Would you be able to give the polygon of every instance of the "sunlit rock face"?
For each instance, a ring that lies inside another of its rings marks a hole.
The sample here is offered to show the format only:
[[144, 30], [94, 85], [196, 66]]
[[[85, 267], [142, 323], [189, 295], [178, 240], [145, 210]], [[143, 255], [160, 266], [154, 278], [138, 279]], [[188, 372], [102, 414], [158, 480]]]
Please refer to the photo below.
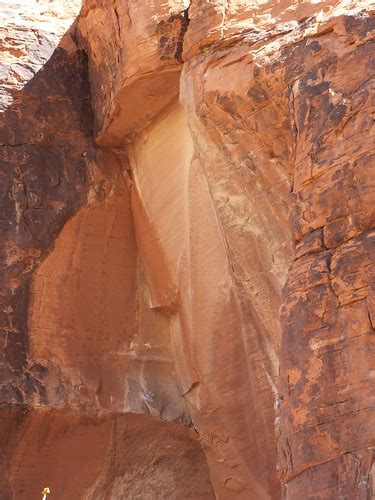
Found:
[[[255, 385], [256, 405], [247, 405], [247, 415], [254, 413], [245, 435], [236, 434], [234, 424], [230, 432], [232, 444], [239, 438], [250, 456], [241, 457], [250, 474], [239, 473], [248, 487], [247, 497], [277, 496], [277, 487], [264, 464], [274, 466], [273, 450], [271, 393], [266, 381], [275, 381], [279, 354], [279, 299], [288, 271], [292, 238], [295, 248], [291, 267], [283, 294], [282, 323], [281, 377], [275, 402], [279, 454], [277, 467], [286, 498], [336, 498], [342, 496], [364, 498], [371, 487], [372, 447], [374, 443], [373, 392], [370, 381], [374, 363], [370, 297], [373, 275], [362, 271], [373, 267], [374, 257], [371, 235], [374, 219], [373, 177], [370, 165], [374, 145], [368, 113], [373, 91], [374, 67], [372, 61], [374, 24], [365, 2], [283, 3], [277, 6], [271, 3], [229, 2], [225, 4], [193, 1], [189, 10], [190, 23], [185, 37], [181, 86], [181, 99], [187, 111], [197, 153], [203, 166], [226, 240], [245, 327], [251, 384], [247, 385], [247, 395]], [[357, 460], [362, 482], [350, 471]], [[347, 68], [356, 66], [354, 79], [347, 77]], [[251, 442], [252, 430], [260, 446]], [[367, 446], [368, 450], [357, 455], [357, 450]], [[363, 429], [355, 438], [357, 428]], [[225, 489], [219, 494], [225, 498]]]
[[[45, 469], [58, 498], [207, 498], [234, 499], [367, 498], [372, 493], [374, 433], [372, 374], [374, 369], [373, 248], [374, 203], [372, 165], [373, 48], [374, 22], [369, 1], [306, 2], [190, 1], [85, 0], [79, 14], [79, 2], [0, 3], [7, 17], [2, 44], [2, 108], [0, 136], [5, 167], [2, 172], [4, 244], [2, 248], [2, 400], [5, 425], [1, 456], [5, 457], [0, 482], [9, 497], [28, 498], [42, 489]], [[73, 485], [67, 480], [73, 471], [85, 469]]]
[[0, 34], [1, 53], [0, 60], [1, 67], [0, 80], [0, 110], [5, 110], [13, 101], [15, 91], [23, 88], [46, 63], [51, 57], [60, 40], [75, 20], [80, 10], [82, 0], [67, 0], [63, 2], [56, 0], [1, 0], [0, 4], [2, 23], [1, 21]]
[[99, 143], [117, 145], [136, 133], [156, 117], [161, 109], [178, 97], [178, 89], [182, 58], [183, 41], [188, 22], [187, 13], [189, 0], [145, 1], [129, 0], [125, 2], [108, 0], [89, 0], [84, 2], [79, 22], [80, 41], [89, 55], [90, 79], [93, 107], [97, 110], [95, 114], [95, 130]]
[[[144, 267], [138, 255], [131, 211], [130, 181], [117, 156], [109, 151], [99, 151], [93, 141], [90, 91], [87, 78], [87, 55], [78, 47], [75, 25], [65, 34], [74, 21], [79, 8], [72, 12], [68, 3], [2, 4], [7, 17], [1, 55], [4, 78], [0, 137], [2, 161], [2, 228], [1, 356], [1, 446], [0, 489], [2, 498], [36, 498], [47, 484], [56, 498], [100, 498], [103, 494], [118, 498], [128, 495], [133, 498], [180, 498], [213, 497], [206, 461], [195, 431], [191, 430], [191, 420], [175, 380], [167, 319], [150, 311]], [[177, 421], [168, 424], [160, 420]]]

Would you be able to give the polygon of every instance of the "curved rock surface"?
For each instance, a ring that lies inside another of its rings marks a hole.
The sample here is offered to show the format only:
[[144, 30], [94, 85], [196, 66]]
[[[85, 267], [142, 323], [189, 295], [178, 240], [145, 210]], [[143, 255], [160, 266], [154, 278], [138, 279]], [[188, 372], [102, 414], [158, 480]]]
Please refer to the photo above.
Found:
[[214, 498], [203, 453], [194, 432], [180, 425], [165, 422], [141, 415], [127, 414], [110, 414], [97, 418], [54, 410], [27, 410], [23, 408], [11, 411], [5, 410], [2, 415], [1, 440], [7, 444], [7, 460], [0, 459], [1, 466], [0, 483], [2, 498], [27, 499], [31, 497], [37, 498], [47, 481], [52, 495], [57, 499], [74, 498], [132, 498], [136, 499], [151, 498]]
[[374, 492], [374, 304], [374, 179], [373, 170], [374, 30], [373, 3], [366, 0], [283, 1], [207, 0], [150, 1], [90, 0], [66, 2], [44, 1], [1, 5], [7, 16], [1, 44], [2, 84], [1, 95], [2, 209], [2, 320], [1, 404], [3, 465], [0, 484], [7, 498], [29, 498], [48, 484], [58, 498], [209, 498], [232, 499], [369, 498]]

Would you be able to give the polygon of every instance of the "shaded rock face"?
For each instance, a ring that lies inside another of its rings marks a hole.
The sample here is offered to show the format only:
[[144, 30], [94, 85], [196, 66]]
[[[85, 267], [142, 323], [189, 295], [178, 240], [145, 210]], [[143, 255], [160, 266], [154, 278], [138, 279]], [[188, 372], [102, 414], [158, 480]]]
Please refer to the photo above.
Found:
[[30, 15], [30, 4], [3, 4], [8, 17], [2, 42], [2, 108], [0, 136], [3, 165], [1, 226], [4, 231], [1, 261], [2, 393], [1, 486], [5, 498], [28, 498], [37, 495], [47, 481], [57, 498], [213, 498], [232, 499], [369, 498], [374, 492], [373, 454], [375, 436], [373, 375], [374, 365], [374, 213], [373, 176], [374, 22], [369, 1], [271, 2], [84, 0], [79, 16], [80, 2], [38, 2]]
[[5, 95], [1, 117], [0, 134], [2, 163], [1, 176], [1, 225], [3, 238], [1, 248], [1, 278], [3, 286], [1, 293], [2, 360], [1, 367], [1, 403], [27, 404], [33, 400], [39, 403], [47, 403], [42, 377], [46, 367], [29, 361], [28, 309], [32, 274], [51, 248], [58, 233], [78, 208], [86, 204], [90, 185], [88, 160], [94, 153], [92, 134], [92, 114], [90, 104], [90, 93], [86, 75], [87, 56], [76, 44], [73, 30], [63, 35], [72, 23], [78, 11], [67, 13], [56, 19], [54, 10], [49, 12], [47, 3], [35, 10], [33, 22], [27, 9], [23, 15], [16, 15], [21, 7], [6, 3], [9, 24], [5, 24], [2, 57]]
[[[0, 458], [3, 470], [0, 479], [2, 498], [38, 498], [47, 480], [52, 494], [61, 499], [71, 496], [77, 498], [136, 498], [213, 498], [206, 464], [197, 439], [193, 431], [177, 424], [164, 422], [143, 415], [125, 414], [112, 414], [97, 418], [73, 414], [55, 410], [14, 410], [3, 410], [1, 432], [2, 443], [7, 443], [9, 460], [4, 463]], [[6, 480], [3, 469], [12, 480], [10, 485]]]

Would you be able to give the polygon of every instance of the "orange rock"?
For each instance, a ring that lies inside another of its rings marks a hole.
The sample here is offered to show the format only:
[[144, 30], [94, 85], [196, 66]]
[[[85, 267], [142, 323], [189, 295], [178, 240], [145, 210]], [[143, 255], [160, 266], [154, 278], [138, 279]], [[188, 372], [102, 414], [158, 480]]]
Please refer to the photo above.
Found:
[[59, 410], [14, 408], [2, 411], [0, 474], [0, 485], [2, 496], [20, 499], [39, 498], [44, 484], [48, 483], [52, 497], [61, 500], [71, 497], [78, 498], [97, 498], [105, 494], [113, 498], [214, 498], [203, 453], [194, 432], [187, 428], [171, 422], [165, 422], [142, 415], [113, 413], [96, 418]]
[[[300, 2], [202, 1], [85, 0], [78, 18], [78, 2], [43, 2], [34, 14], [16, 13], [13, 5], [6, 4], [8, 16], [2, 50], [4, 78], [0, 136], [6, 169], [0, 174], [4, 188], [4, 216], [0, 222], [5, 229], [2, 302], [3, 354], [1, 383], [3, 405], [24, 405], [27, 416], [13, 409], [3, 410], [8, 425], [3, 453], [9, 465], [0, 480], [4, 490], [24, 494], [15, 485], [21, 475], [27, 476], [20, 488], [32, 487], [21, 458], [36, 451], [35, 429], [44, 424], [48, 453], [32, 470], [37, 477], [52, 457], [52, 443], [57, 439], [61, 467], [82, 467], [88, 457], [77, 452], [92, 441], [91, 465], [73, 489], [51, 469], [51, 491], [62, 490], [64, 495], [160, 498], [213, 497], [228, 499], [367, 498], [374, 487], [373, 459], [374, 439], [374, 268], [373, 123], [373, 9], [367, 0]], [[131, 457], [104, 443], [110, 436], [131, 451]], [[15, 445], [20, 421], [26, 444]], [[72, 442], [76, 460], [67, 452]], [[200, 445], [189, 428], [196, 428]]]

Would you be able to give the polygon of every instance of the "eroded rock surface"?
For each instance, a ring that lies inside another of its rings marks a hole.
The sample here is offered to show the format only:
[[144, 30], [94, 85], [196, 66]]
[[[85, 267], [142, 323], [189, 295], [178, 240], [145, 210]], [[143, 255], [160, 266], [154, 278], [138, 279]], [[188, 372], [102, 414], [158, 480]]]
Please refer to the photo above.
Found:
[[[211, 498], [213, 494], [223, 499], [367, 498], [373, 494], [374, 396], [372, 377], [374, 366], [374, 213], [373, 176], [374, 22], [372, 1], [307, 2], [190, 1], [86, 0], [76, 21], [78, 3], [38, 2], [38, 16], [6, 2], [10, 17], [5, 29], [2, 142], [4, 187], [3, 325], [4, 329], [3, 404], [23, 405], [19, 411], [2, 410], [6, 423], [4, 489], [23, 499], [15, 485], [24, 472], [21, 457], [41, 449], [34, 440], [33, 426], [47, 426], [43, 439], [50, 443], [61, 433], [78, 448], [85, 439], [97, 441], [90, 467], [71, 490], [51, 466], [48, 470], [63, 494], [92, 498]], [[15, 446], [17, 421], [24, 431], [25, 448]], [[62, 464], [71, 458], [63, 442], [58, 442]], [[33, 473], [38, 479], [45, 462], [41, 460]], [[26, 478], [21, 488], [35, 488]], [[76, 468], [87, 459], [79, 454]]]
[[132, 498], [136, 499], [153, 498], [213, 498], [206, 462], [199, 443], [193, 431], [177, 424], [135, 414], [112, 414], [97, 418], [53, 410], [18, 409], [3, 410], [1, 420], [1, 450], [7, 445], [7, 461], [1, 453], [0, 485], [2, 498], [26, 499], [37, 498], [47, 481], [53, 497], [62, 500], [70, 497], [91, 499], [106, 498]]
[[[131, 212], [129, 175], [115, 153], [98, 149], [93, 142], [91, 102], [87, 74], [87, 56], [78, 45], [75, 25], [65, 34], [80, 9], [70, 12], [71, 4], [36, 2], [32, 9], [26, 4], [6, 4], [10, 22], [5, 27], [3, 59], [6, 83], [0, 136], [2, 159], [2, 261], [1, 323], [2, 347], [1, 376], [1, 456], [0, 489], [2, 498], [27, 498], [38, 495], [47, 482], [55, 498], [101, 498], [107, 495], [113, 498], [212, 498], [213, 494], [205, 458], [194, 431], [182, 397], [176, 383], [166, 319], [150, 313], [144, 268], [138, 256]], [[164, 423], [159, 420], [173, 420], [182, 424]]]
[[[1, 225], [3, 239], [1, 249], [1, 278], [3, 286], [1, 293], [2, 360], [1, 367], [1, 402], [20, 404], [34, 401], [46, 403], [44, 383], [39, 378], [46, 367], [35, 365], [29, 361], [28, 307], [30, 295], [29, 287], [33, 272], [52, 246], [59, 231], [78, 208], [86, 204], [90, 187], [88, 159], [94, 155], [95, 148], [92, 137], [92, 118], [89, 89], [86, 72], [87, 57], [76, 43], [73, 29], [65, 33], [79, 11], [79, 4], [71, 11], [69, 2], [66, 10], [60, 8], [61, 17], [57, 16], [57, 10], [48, 2], [34, 5], [35, 9], [31, 10], [24, 4], [6, 4], [9, 24], [5, 24], [4, 33], [5, 48], [2, 52], [2, 60], [5, 76], [5, 88], [4, 110], [0, 117], [0, 137], [2, 161], [1, 178]], [[16, 47], [22, 54], [15, 53], [8, 44], [17, 39]]]

